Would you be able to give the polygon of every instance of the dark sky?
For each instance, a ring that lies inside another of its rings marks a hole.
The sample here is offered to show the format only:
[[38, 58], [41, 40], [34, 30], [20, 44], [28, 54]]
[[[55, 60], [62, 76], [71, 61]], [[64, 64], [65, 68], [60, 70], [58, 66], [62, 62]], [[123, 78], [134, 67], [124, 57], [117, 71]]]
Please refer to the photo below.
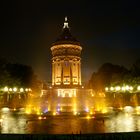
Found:
[[110, 62], [116, 64], [122, 65], [128, 68], [133, 64], [136, 59], [140, 58], [140, 38], [139, 34], [140, 30], [139, 17], [139, 6], [138, 1], [132, 0], [90, 0], [55, 0], [57, 1], [49, 0], [43, 0], [45, 1], [37, 0], [10, 0], [2, 0], [0, 6], [1, 23], [0, 30], [1, 35], [0, 42], [0, 57], [5, 57], [12, 62], [16, 62], [32, 66], [35, 71], [39, 76], [42, 80], [51, 81], [51, 53], [50, 49], [51, 43], [53, 43], [61, 33], [65, 16], [69, 17], [68, 18], [69, 24], [72, 34], [81, 42], [83, 48], [82, 55], [82, 75], [83, 81], [88, 81], [92, 73], [98, 69], [102, 64], [106, 62]]

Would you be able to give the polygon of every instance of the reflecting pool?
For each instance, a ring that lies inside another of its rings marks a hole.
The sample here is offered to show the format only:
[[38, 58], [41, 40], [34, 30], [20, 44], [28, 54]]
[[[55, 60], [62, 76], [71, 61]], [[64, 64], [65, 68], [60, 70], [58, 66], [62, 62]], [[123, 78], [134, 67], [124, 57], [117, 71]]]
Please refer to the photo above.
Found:
[[134, 115], [127, 113], [121, 112], [111, 116], [104, 116], [100, 117], [96, 116], [92, 117], [84, 116], [86, 117], [74, 116], [44, 116], [26, 115], [20, 112], [21, 111], [16, 112], [7, 110], [0, 113], [0, 133], [7, 133], [28, 134], [38, 134], [36, 133], [43, 134], [41, 133], [50, 134], [76, 134], [83, 133], [81, 134], [88, 133], [97, 133], [118, 132], [127, 132], [140, 131], [140, 116], [138, 115]]

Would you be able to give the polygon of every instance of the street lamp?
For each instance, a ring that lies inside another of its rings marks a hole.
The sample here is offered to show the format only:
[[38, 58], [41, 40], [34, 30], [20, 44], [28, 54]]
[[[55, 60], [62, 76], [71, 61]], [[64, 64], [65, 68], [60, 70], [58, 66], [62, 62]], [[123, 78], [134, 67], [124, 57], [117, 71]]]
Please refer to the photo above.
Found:
[[12, 88], [9, 88], [9, 91], [12, 91]]
[[139, 87], [138, 85], [137, 90], [140, 91], [140, 86]]
[[105, 91], [108, 91], [110, 89], [107, 87], [106, 86]]
[[132, 92], [133, 88], [131, 85], [129, 88]]
[[125, 87], [120, 88], [123, 90], [121, 91], [125, 91], [126, 90]]
[[32, 91], [31, 88], [27, 89], [31, 92]]
[[129, 86], [128, 85], [124, 87], [126, 88], [124, 89], [129, 90]]
[[8, 91], [8, 87], [4, 87], [4, 91], [7, 92]]
[[117, 92], [118, 91], [121, 89], [120, 86], [118, 86], [115, 88]]
[[113, 91], [114, 89], [114, 87], [110, 87], [110, 90]]
[[28, 88], [26, 88], [25, 91], [28, 92]]
[[25, 90], [22, 88], [20, 88], [20, 92], [23, 92]]
[[14, 86], [13, 91], [16, 92], [17, 90], [16, 86], [15, 88]]

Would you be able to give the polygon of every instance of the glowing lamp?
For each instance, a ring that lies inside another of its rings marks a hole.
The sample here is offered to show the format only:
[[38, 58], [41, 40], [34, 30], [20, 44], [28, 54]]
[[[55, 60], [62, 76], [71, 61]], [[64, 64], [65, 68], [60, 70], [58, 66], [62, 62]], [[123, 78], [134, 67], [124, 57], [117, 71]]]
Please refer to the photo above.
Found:
[[137, 90], [140, 91], [140, 86], [139, 87], [138, 85]]
[[32, 91], [30, 88], [27, 90]]
[[131, 86], [128, 88], [131, 90], [133, 90], [133, 87]]
[[40, 120], [43, 118], [40, 116], [37, 118]]
[[115, 89], [117, 90], [115, 91], [119, 91], [121, 89], [118, 85]]
[[25, 91], [28, 92], [28, 88], [26, 88]]
[[125, 91], [125, 87], [120, 88], [123, 90], [121, 91]]
[[23, 92], [25, 90], [22, 88], [20, 88], [20, 92]]
[[129, 90], [129, 86], [128, 85], [124, 88], [127, 90]]
[[15, 88], [14, 86], [13, 91], [16, 92], [17, 90], [16, 86]]
[[74, 115], [77, 115], [77, 113], [78, 112], [74, 111]]
[[113, 91], [114, 89], [114, 87], [110, 87], [110, 90]]
[[8, 87], [4, 87], [4, 91], [7, 92], [8, 91]]
[[92, 118], [88, 115], [88, 116], [85, 117], [88, 119]]
[[12, 91], [12, 88], [9, 88], [9, 91]]
[[106, 86], [105, 91], [108, 91], [110, 89], [107, 87]]
[[57, 115], [56, 114], [56, 112], [53, 112], [53, 116]]

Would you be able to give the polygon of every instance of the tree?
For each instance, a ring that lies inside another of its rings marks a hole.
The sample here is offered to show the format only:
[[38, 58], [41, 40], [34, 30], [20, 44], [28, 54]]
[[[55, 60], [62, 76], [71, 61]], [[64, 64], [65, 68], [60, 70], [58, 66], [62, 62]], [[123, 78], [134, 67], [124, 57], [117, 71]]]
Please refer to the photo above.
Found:
[[132, 65], [131, 69], [130, 69], [133, 76], [136, 77], [140, 77], [140, 59], [137, 59], [133, 65]]
[[114, 65], [110, 63], [106, 63], [102, 65], [96, 73], [95, 72], [93, 73], [91, 78], [89, 82], [89, 87], [93, 88], [95, 91], [99, 91], [104, 89], [105, 87], [106, 86], [120, 84], [123, 80], [125, 74], [129, 73], [129, 72], [126, 68], [122, 67], [124, 66]]
[[41, 87], [41, 83], [39, 79], [38, 79], [36, 74], [34, 72], [31, 66], [24, 65], [20, 64], [17, 64], [11, 63], [2, 58], [0, 58], [0, 86], [3, 87], [5, 86], [14, 87], [14, 86], [19, 87], [28, 88], [32, 88], [32, 90], [39, 91]]

